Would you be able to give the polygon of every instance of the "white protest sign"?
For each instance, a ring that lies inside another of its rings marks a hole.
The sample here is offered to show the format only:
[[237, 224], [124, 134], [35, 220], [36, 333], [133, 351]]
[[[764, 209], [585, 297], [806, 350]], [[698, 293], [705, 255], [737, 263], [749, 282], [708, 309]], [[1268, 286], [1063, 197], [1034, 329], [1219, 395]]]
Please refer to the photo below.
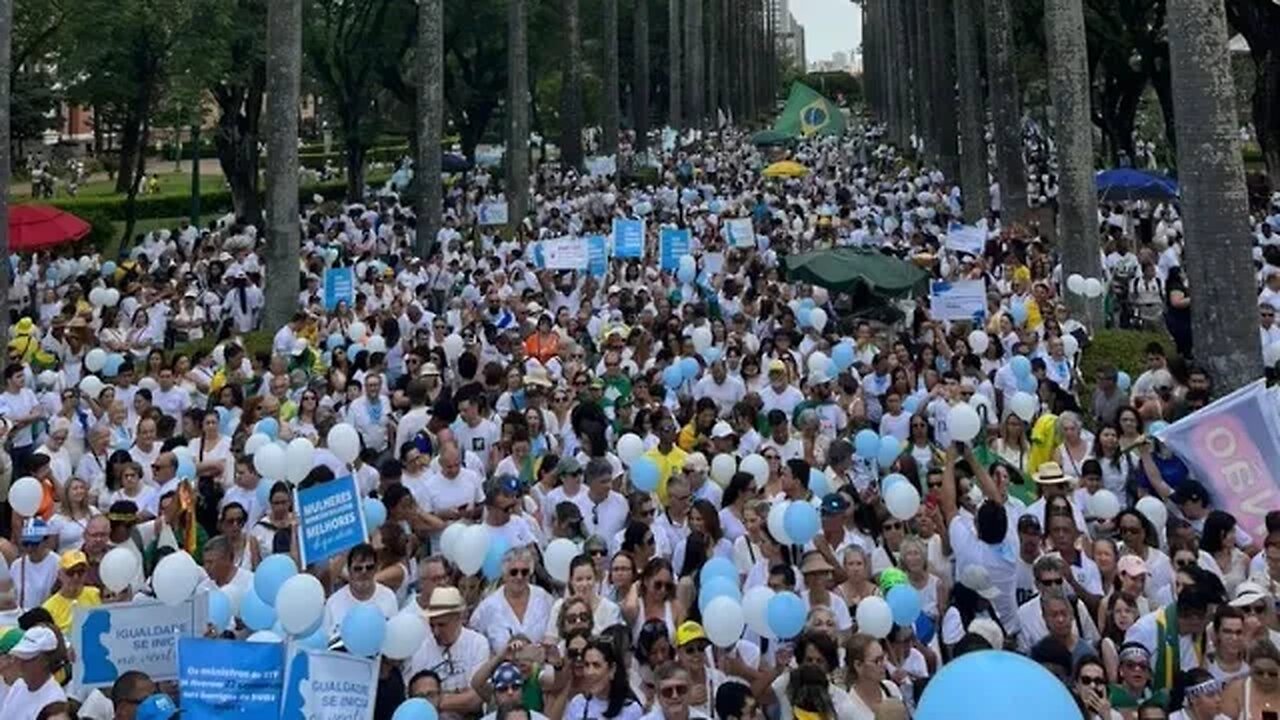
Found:
[[477, 216], [479, 224], [483, 226], [500, 225], [506, 225], [509, 221], [509, 209], [508, 204], [504, 201], [490, 201], [482, 204], [478, 207]]
[[966, 320], [978, 322], [986, 317], [986, 293], [984, 280], [965, 280], [953, 282], [939, 281], [931, 283], [930, 302], [930, 315], [934, 320], [955, 321]]
[[588, 268], [589, 258], [589, 251], [587, 242], [584, 238], [562, 237], [548, 240], [542, 242], [542, 252], [545, 268], [555, 270], [582, 270]]
[[725, 219], [724, 223], [730, 242], [733, 247], [750, 249], [755, 247], [756, 241], [752, 220], [748, 218]]
[[957, 252], [962, 252], [974, 255], [981, 255], [985, 246], [987, 235], [986, 231], [981, 228], [975, 226], [952, 223], [948, 229], [944, 244], [947, 249]]
[[108, 687], [121, 675], [129, 671], [140, 671], [156, 681], [176, 680], [178, 676], [177, 648], [179, 637], [203, 636], [208, 622], [208, 593], [202, 593], [176, 606], [171, 606], [155, 600], [138, 600], [130, 603], [107, 605], [88, 608], [77, 606], [74, 610], [70, 644], [77, 649], [73, 666], [73, 675], [83, 687]]

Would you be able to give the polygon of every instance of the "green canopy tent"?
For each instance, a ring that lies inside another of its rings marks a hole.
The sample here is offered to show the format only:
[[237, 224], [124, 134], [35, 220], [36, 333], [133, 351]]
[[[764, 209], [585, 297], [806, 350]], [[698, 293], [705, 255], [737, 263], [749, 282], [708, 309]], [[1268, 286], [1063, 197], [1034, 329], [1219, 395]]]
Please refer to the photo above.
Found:
[[833, 248], [785, 257], [787, 280], [805, 282], [849, 296], [851, 312], [842, 314], [842, 318], [874, 319], [889, 323], [902, 319], [902, 313], [889, 301], [928, 293], [928, 273], [911, 263], [872, 249], [856, 248]]

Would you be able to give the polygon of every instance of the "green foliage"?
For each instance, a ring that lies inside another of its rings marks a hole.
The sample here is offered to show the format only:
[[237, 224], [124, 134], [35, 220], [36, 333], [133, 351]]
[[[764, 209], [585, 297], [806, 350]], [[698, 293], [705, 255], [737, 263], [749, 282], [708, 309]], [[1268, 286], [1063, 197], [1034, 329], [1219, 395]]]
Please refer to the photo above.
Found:
[[119, 240], [119, 236], [110, 213], [100, 210], [76, 214], [83, 219], [91, 225], [91, 232], [84, 240], [91, 244], [97, 252], [103, 252]]
[[[1171, 338], [1164, 332], [1110, 329], [1097, 331], [1091, 343], [1084, 351], [1080, 365], [1080, 372], [1090, 394], [1096, 373], [1103, 365], [1112, 365], [1118, 370], [1126, 372], [1134, 379], [1146, 368], [1146, 347], [1153, 342], [1160, 343], [1171, 357], [1175, 353]], [[1089, 397], [1082, 393], [1081, 398]]]
[[[262, 353], [270, 353], [274, 334], [269, 330], [259, 330], [240, 336], [241, 343], [245, 350], [247, 355], [252, 356]], [[208, 354], [219, 342], [215, 336], [207, 336], [201, 340], [177, 345], [169, 354], [170, 359], [179, 354], [193, 355], [197, 353]]]
[[43, 132], [57, 126], [59, 122], [59, 111], [62, 94], [57, 88], [52, 74], [42, 69], [23, 70], [12, 74], [10, 106], [11, 138], [16, 141], [39, 138]]

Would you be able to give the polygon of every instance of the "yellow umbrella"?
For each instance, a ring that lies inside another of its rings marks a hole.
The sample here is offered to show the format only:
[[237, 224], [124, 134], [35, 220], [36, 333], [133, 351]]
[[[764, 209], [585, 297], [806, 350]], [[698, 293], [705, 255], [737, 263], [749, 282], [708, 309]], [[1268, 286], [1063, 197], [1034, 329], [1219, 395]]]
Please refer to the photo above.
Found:
[[802, 177], [808, 173], [808, 169], [804, 166], [794, 161], [787, 160], [774, 163], [764, 169], [763, 174], [766, 177]]

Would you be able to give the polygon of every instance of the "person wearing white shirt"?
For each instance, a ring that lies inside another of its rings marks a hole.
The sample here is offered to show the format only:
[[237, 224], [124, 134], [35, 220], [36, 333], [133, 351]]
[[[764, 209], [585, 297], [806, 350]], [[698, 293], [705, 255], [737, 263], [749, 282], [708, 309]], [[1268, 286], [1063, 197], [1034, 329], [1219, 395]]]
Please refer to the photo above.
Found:
[[430, 629], [425, 641], [403, 666], [403, 676], [407, 685], [419, 671], [430, 670], [440, 678], [442, 692], [436, 706], [442, 720], [458, 720], [478, 714], [482, 707], [482, 699], [470, 685], [474, 672], [488, 661], [491, 655], [488, 641], [479, 633], [463, 625], [463, 615], [466, 605], [460, 592], [455, 587], [438, 587], [433, 590], [425, 613]]
[[728, 375], [723, 361], [718, 361], [711, 364], [710, 372], [702, 377], [694, 386], [693, 393], [695, 400], [705, 397], [711, 398], [716, 404], [720, 418], [728, 418], [732, 412], [733, 407], [745, 397], [746, 391], [745, 386], [739, 378]]
[[[1044, 617], [1041, 598], [1036, 597], [1022, 604], [1017, 611], [1021, 630], [1018, 636], [1019, 652], [1029, 654], [1034, 645], [1050, 634]], [[1033, 570], [1036, 588], [1041, 596], [1052, 595], [1062, 595], [1070, 589], [1064, 575], [1066, 568], [1065, 563], [1060, 559], [1051, 555], [1044, 555], [1036, 561]], [[1076, 613], [1077, 633], [1084, 641], [1092, 645], [1100, 640], [1100, 635], [1090, 613], [1082, 600], [1077, 599], [1074, 603]]]
[[487, 638], [492, 652], [501, 652], [515, 635], [522, 635], [529, 638], [543, 638], [546, 634], [548, 625], [552, 622], [551, 611], [553, 599], [547, 591], [530, 583], [535, 563], [535, 553], [528, 546], [512, 548], [503, 557], [501, 586], [482, 600], [471, 615], [469, 625]]
[[377, 564], [376, 550], [368, 544], [361, 544], [351, 549], [347, 557], [346, 568], [348, 583], [329, 597], [325, 604], [324, 625], [330, 635], [338, 632], [347, 613], [356, 605], [371, 605], [379, 610], [388, 620], [398, 612], [398, 606], [394, 591], [376, 582]]
[[[20, 663], [21, 673], [0, 703], [0, 716], [8, 720], [37, 720], [47, 705], [54, 703], [66, 703], [66, 693], [52, 674], [57, 665], [50, 656], [58, 650], [59, 642], [53, 630], [40, 624], [25, 631], [21, 639], [9, 650], [8, 655]], [[41, 658], [47, 658], [49, 662], [29, 662]]]
[[767, 413], [772, 410], [780, 410], [789, 418], [796, 405], [804, 400], [803, 394], [794, 386], [789, 383], [787, 376], [787, 366], [779, 360], [770, 361], [769, 370], [769, 384], [759, 390], [763, 413]]
[[627, 500], [620, 494], [612, 489], [613, 468], [608, 461], [601, 458], [593, 458], [587, 465], [585, 476], [587, 491], [587, 503], [583, 513], [585, 530], [588, 536], [596, 535], [607, 540], [612, 538], [625, 527], [629, 516], [629, 506]]
[[394, 437], [395, 422], [390, 403], [382, 394], [382, 379], [380, 375], [373, 374], [364, 378], [364, 393], [348, 407], [346, 415], [347, 422], [354, 426], [363, 438], [366, 448], [377, 453], [383, 453], [389, 449], [388, 437]]
[[489, 451], [500, 439], [500, 430], [497, 424], [482, 417], [477, 398], [466, 398], [458, 402], [459, 418], [452, 428], [459, 445], [466, 450], [479, 456], [488, 464], [489, 460]]
[[[446, 523], [462, 520], [475, 521], [480, 519], [484, 496], [481, 476], [469, 469], [462, 467], [460, 449], [456, 444], [450, 443], [442, 447], [439, 457], [440, 470], [429, 474], [424, 482], [407, 485], [421, 509], [432, 514]], [[439, 542], [439, 534], [432, 534], [433, 546]]]
[[1259, 303], [1259, 312], [1260, 320], [1259, 329], [1261, 342], [1261, 346], [1264, 351], [1273, 344], [1280, 341], [1280, 326], [1275, 323], [1275, 307], [1269, 303]]

